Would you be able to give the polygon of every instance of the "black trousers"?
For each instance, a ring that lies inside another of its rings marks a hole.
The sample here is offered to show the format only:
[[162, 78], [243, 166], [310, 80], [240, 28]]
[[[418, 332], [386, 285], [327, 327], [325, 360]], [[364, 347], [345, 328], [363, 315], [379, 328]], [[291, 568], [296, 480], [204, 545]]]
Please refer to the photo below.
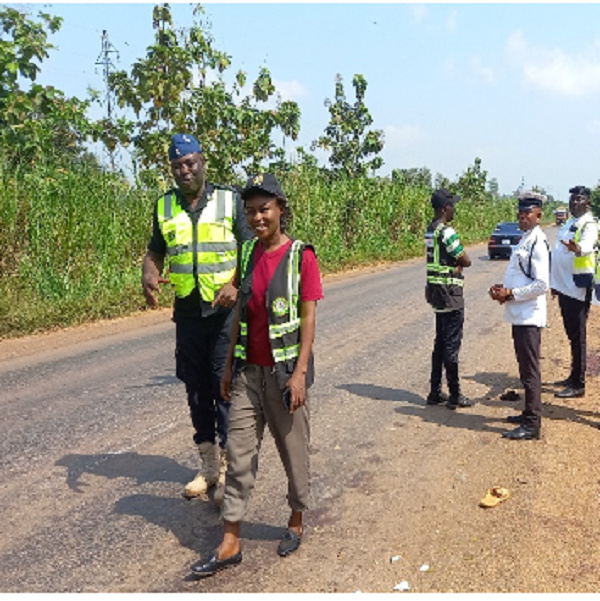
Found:
[[575, 388], [585, 388], [586, 356], [587, 352], [586, 343], [586, 335], [587, 321], [590, 307], [592, 288], [587, 290], [585, 301], [581, 301], [560, 293], [558, 295], [559, 304], [562, 316], [565, 331], [570, 342], [571, 350], [571, 370], [569, 378]]
[[179, 319], [176, 323], [176, 375], [186, 386], [190, 415], [195, 432], [193, 438], [196, 444], [207, 442], [216, 443], [218, 434], [220, 447], [225, 448], [227, 437], [229, 404], [223, 400], [220, 394], [220, 383], [229, 346], [231, 328], [233, 316], [233, 310], [203, 318], [187, 319]]
[[540, 362], [541, 328], [536, 326], [512, 325], [512, 334], [519, 370], [520, 379], [525, 391], [524, 425], [532, 427], [539, 427], [541, 422], [542, 405], [541, 396], [541, 375]]
[[442, 369], [445, 368], [449, 393], [451, 398], [457, 398], [460, 393], [460, 388], [458, 370], [458, 356], [462, 340], [464, 319], [464, 309], [447, 312], [435, 312], [436, 335], [432, 355], [431, 380], [431, 392], [440, 392], [442, 385]]

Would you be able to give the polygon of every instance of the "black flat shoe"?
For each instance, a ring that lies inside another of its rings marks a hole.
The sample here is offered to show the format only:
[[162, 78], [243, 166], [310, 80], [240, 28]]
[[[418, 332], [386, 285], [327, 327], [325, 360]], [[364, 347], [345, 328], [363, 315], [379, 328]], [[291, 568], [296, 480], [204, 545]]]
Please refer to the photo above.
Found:
[[296, 551], [299, 547], [301, 543], [302, 536], [299, 536], [295, 531], [291, 530], [287, 530], [280, 542], [277, 550], [278, 556], [285, 557]]
[[448, 402], [448, 397], [445, 393], [441, 392], [430, 392], [426, 400], [426, 405], [435, 405]]
[[220, 560], [218, 558], [218, 553], [215, 549], [208, 558], [202, 559], [192, 565], [190, 569], [196, 576], [203, 577], [208, 577], [228, 567], [240, 564], [242, 560], [242, 554], [239, 552], [227, 558]]
[[560, 391], [555, 393], [554, 396], [558, 398], [579, 398], [585, 396], [585, 388], [576, 388], [571, 386], [567, 386], [567, 387]]
[[540, 439], [540, 428], [530, 427], [524, 425], [520, 425], [519, 427], [514, 430], [502, 433], [502, 437], [513, 440], [525, 440]]
[[454, 397], [450, 397], [446, 404], [446, 407], [452, 410], [459, 408], [463, 408], [470, 407], [475, 405], [475, 401], [468, 399], [461, 394], [458, 398]]

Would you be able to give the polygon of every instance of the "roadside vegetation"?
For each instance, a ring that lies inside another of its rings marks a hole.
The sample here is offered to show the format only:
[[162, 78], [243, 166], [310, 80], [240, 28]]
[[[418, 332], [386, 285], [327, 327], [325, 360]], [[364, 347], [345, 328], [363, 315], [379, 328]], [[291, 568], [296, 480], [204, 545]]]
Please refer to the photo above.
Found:
[[[383, 163], [379, 155], [384, 145], [383, 132], [371, 128], [372, 118], [365, 104], [367, 81], [358, 73], [352, 78], [353, 100], [348, 99], [341, 75], [336, 76], [334, 98], [325, 100], [331, 119], [311, 148], [329, 152], [329, 166], [321, 167], [310, 151], [297, 147], [293, 159], [272, 141], [275, 131], [293, 142], [300, 129], [300, 111], [295, 102], [278, 102], [268, 69], [262, 67], [247, 93], [246, 74], [238, 71], [227, 86], [224, 77], [232, 58], [214, 48], [209, 32], [200, 20], [184, 31], [174, 26], [167, 4], [154, 7], [155, 43], [130, 71], [112, 73], [111, 91], [128, 118], [89, 120], [85, 114], [92, 102], [100, 102], [100, 95], [91, 91], [89, 99], [67, 98], [60, 90], [35, 84], [40, 65], [52, 48], [47, 36], [59, 28], [62, 20], [43, 13], [34, 18], [10, 7], [0, 7], [0, 327], [0, 339], [134, 312], [144, 308], [140, 285], [140, 266], [150, 234], [154, 200], [170, 186], [166, 152], [170, 136], [175, 130], [196, 133], [207, 154], [209, 180], [241, 185], [247, 175], [264, 169], [274, 172], [281, 180], [293, 208], [292, 234], [315, 245], [324, 273], [370, 263], [399, 260], [423, 255], [423, 234], [432, 214], [428, 201], [433, 189], [442, 186], [462, 196], [454, 223], [465, 244], [486, 240], [497, 221], [515, 221], [515, 197], [499, 197], [497, 181], [488, 178], [479, 158], [453, 181], [426, 168], [394, 168], [387, 177], [376, 175]], [[127, 148], [134, 156], [135, 173], [128, 177], [118, 168], [106, 168], [87, 149], [91, 141], [102, 142], [110, 153]], [[168, 306], [171, 299], [168, 287], [163, 287], [161, 306]], [[192, 75], [201, 72], [201, 82]]]

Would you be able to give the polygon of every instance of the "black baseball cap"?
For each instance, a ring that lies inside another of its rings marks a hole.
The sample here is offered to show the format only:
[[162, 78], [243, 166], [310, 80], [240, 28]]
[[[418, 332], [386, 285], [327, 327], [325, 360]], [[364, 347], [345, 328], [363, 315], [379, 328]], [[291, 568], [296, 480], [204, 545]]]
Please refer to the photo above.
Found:
[[242, 199], [245, 200], [257, 192], [263, 192], [276, 197], [285, 198], [283, 191], [280, 184], [274, 175], [267, 173], [263, 173], [250, 177], [247, 181], [245, 187], [242, 189], [241, 194]]
[[440, 188], [433, 193], [431, 197], [431, 206], [435, 209], [443, 208], [449, 204], [453, 205], [457, 202], [461, 200], [460, 196], [452, 194], [447, 190], [443, 188]]

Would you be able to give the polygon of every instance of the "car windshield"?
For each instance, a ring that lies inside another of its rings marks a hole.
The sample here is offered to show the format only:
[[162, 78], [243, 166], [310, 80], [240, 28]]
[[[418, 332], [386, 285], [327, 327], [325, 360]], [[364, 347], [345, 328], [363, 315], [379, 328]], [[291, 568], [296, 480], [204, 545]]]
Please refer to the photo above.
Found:
[[519, 227], [519, 224], [515, 222], [502, 222], [504, 223], [499, 223], [496, 227], [494, 231], [496, 233], [522, 233]]

